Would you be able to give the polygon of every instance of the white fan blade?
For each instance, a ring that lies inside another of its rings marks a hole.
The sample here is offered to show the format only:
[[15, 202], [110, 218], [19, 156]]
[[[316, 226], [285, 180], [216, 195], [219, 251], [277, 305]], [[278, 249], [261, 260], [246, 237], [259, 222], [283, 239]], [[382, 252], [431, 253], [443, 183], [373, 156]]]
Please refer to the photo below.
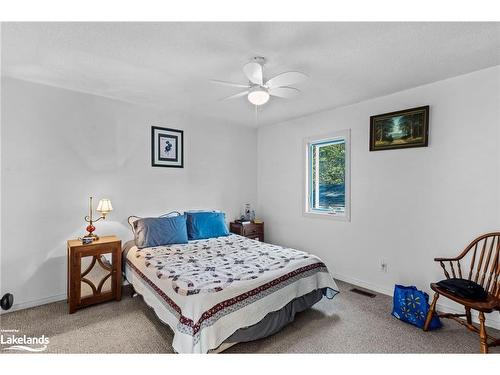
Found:
[[300, 95], [300, 90], [290, 87], [276, 87], [268, 90], [268, 91], [271, 96], [275, 96], [283, 98], [291, 98], [296, 97], [299, 93]]
[[286, 86], [298, 83], [304, 81], [309, 77], [305, 74], [300, 72], [291, 71], [289, 72], [282, 73], [268, 80], [265, 85], [269, 88]]
[[248, 88], [250, 86], [247, 84], [242, 84], [229, 82], [225, 81], [217, 80], [210, 80], [210, 82], [214, 83], [228, 86], [244, 88]]
[[255, 84], [262, 85], [263, 83], [263, 76], [262, 65], [258, 63], [254, 62], [249, 62], [251, 63], [247, 63], [243, 68], [243, 71], [249, 80], [251, 82]]
[[221, 99], [221, 101], [232, 99], [240, 97], [247, 95], [248, 95], [249, 91], [247, 90], [227, 97]]

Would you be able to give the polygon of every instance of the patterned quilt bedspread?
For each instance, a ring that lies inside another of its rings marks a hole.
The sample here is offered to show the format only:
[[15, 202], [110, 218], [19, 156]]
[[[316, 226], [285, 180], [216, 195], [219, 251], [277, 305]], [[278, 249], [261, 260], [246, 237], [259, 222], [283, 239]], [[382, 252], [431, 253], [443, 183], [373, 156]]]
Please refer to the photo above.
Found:
[[270, 312], [279, 310], [289, 302], [316, 289], [327, 288], [329, 299], [334, 296], [338, 289], [326, 266], [318, 257], [301, 251], [260, 242], [236, 235], [193, 241], [185, 244], [138, 249], [134, 246], [126, 255], [126, 277], [136, 290], [155, 311], [159, 317], [174, 330], [173, 348], [179, 353], [204, 353], [216, 348], [236, 330], [255, 324], [261, 320]]

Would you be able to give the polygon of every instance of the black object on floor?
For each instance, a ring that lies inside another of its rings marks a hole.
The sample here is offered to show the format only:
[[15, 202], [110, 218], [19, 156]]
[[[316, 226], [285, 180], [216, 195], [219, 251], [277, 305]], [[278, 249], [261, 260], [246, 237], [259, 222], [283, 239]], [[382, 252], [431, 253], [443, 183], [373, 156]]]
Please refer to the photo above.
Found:
[[355, 293], [372, 298], [376, 297], [376, 294], [363, 290], [357, 288], [353, 288], [349, 290], [354, 293]]
[[9, 293], [7, 293], [1, 298], [0, 303], [1, 309], [5, 310], [9, 310], [12, 307], [14, 299], [13, 295]]

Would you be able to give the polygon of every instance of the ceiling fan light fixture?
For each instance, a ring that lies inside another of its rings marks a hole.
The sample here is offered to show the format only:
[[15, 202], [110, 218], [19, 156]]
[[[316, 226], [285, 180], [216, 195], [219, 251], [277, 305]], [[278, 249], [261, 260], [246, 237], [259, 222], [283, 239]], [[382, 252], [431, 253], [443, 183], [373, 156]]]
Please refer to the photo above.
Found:
[[270, 96], [268, 92], [265, 88], [258, 86], [257, 86], [249, 90], [248, 97], [248, 99], [251, 104], [258, 106], [262, 105], [268, 102], [270, 97]]

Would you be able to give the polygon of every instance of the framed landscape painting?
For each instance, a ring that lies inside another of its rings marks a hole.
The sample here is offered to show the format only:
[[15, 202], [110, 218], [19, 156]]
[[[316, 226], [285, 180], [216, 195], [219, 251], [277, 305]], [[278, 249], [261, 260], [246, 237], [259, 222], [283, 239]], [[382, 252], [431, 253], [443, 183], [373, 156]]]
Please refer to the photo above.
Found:
[[164, 167], [183, 168], [183, 131], [181, 130], [160, 127], [152, 126], [151, 131], [151, 147], [152, 167]]
[[370, 151], [385, 150], [418, 147], [428, 147], [429, 113], [429, 106], [423, 106], [390, 113], [382, 114], [370, 117]]

